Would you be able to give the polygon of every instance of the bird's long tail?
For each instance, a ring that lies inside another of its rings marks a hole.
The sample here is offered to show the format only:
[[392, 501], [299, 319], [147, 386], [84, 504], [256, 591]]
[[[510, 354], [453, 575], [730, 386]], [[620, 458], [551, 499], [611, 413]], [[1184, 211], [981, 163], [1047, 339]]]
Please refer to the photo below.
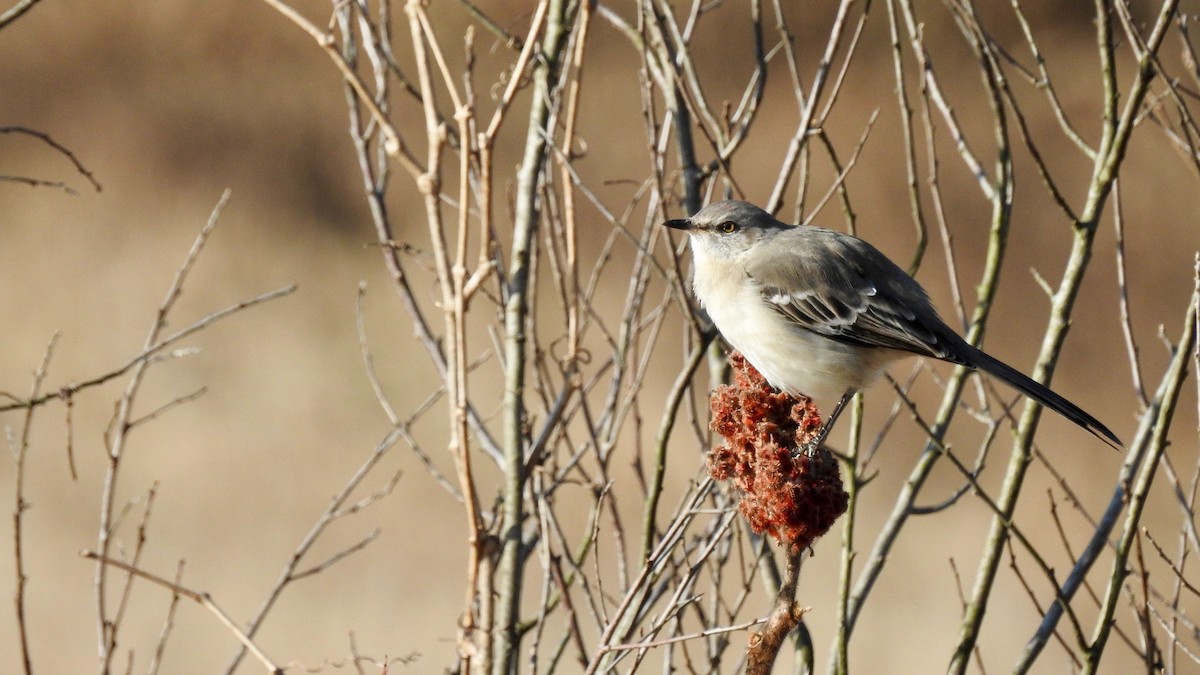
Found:
[[1121, 449], [1123, 445], [1113, 432], [1091, 415], [1055, 392], [1002, 362], [977, 349], [972, 348], [972, 365], [1002, 380], [1022, 393], [1046, 407], [1055, 411], [1117, 449]]

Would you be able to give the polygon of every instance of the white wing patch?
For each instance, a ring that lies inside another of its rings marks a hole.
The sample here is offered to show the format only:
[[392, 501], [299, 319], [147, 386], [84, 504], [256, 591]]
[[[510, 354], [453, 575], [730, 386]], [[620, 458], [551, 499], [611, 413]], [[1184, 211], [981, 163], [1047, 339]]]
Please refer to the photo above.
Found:
[[775, 290], [767, 297], [768, 301], [774, 304], [784, 306], [793, 302], [793, 296], [785, 292], [777, 290]]
[[[866, 299], [852, 306], [838, 299], [809, 290], [788, 293], [780, 289], [765, 289], [764, 297], [785, 314], [802, 323], [805, 327], [820, 333], [840, 333], [857, 322], [868, 306]], [[871, 288], [865, 295], [874, 295], [874, 288]]]

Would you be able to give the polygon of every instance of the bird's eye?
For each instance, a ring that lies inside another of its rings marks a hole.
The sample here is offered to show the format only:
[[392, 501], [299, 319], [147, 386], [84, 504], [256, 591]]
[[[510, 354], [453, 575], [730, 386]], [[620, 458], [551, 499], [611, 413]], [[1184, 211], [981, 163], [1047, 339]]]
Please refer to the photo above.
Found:
[[727, 234], [733, 233], [739, 229], [738, 223], [731, 221], [725, 221], [718, 227], [721, 231]]

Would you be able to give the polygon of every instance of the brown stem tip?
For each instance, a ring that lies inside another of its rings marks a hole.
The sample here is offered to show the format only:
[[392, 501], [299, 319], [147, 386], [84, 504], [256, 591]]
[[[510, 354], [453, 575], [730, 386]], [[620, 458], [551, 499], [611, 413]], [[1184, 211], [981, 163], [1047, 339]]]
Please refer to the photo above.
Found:
[[739, 352], [730, 355], [736, 383], [718, 387], [711, 396], [712, 429], [725, 439], [725, 444], [710, 451], [707, 461], [710, 474], [716, 480], [731, 480], [742, 495], [738, 509], [756, 532], [769, 534], [781, 542], [803, 550], [827, 531], [847, 507], [848, 495], [843, 488], [837, 460], [823, 446], [810, 456], [802, 451], [805, 443], [813, 439], [822, 426], [816, 406], [808, 399], [798, 399], [773, 389]]

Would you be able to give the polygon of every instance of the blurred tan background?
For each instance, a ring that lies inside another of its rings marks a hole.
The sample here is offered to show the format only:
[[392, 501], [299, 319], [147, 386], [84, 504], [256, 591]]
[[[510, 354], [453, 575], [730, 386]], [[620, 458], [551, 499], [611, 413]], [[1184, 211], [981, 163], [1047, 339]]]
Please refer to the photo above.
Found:
[[[186, 559], [185, 586], [209, 592], [238, 621], [251, 615], [292, 551], [326, 504], [389, 429], [364, 373], [355, 332], [355, 296], [359, 281], [367, 282], [367, 327], [384, 386], [403, 412], [426, 397], [433, 373], [388, 282], [371, 228], [349, 139], [340, 77], [312, 41], [263, 3], [46, 0], [0, 34], [0, 124], [39, 129], [70, 149], [104, 186], [97, 194], [63, 157], [28, 137], [0, 134], [0, 173], [64, 181], [79, 193], [0, 182], [0, 312], [5, 330], [0, 389], [23, 397], [49, 338], [62, 331], [46, 383], [52, 388], [107, 372], [137, 354], [172, 275], [224, 189], [233, 197], [184, 291], [172, 327], [275, 287], [298, 283], [296, 294], [230, 318], [188, 342], [202, 353], [155, 367], [139, 402], [145, 411], [206, 385], [208, 393], [135, 433], [118, 494], [130, 500], [158, 482], [143, 566], [167, 576]], [[337, 526], [319, 548], [327, 556], [379, 527], [383, 534], [368, 550], [288, 590], [258, 639], [275, 660], [315, 666], [347, 657], [352, 631], [362, 652], [376, 656], [420, 655], [407, 672], [439, 672], [452, 658], [465, 564], [461, 509], [399, 445], [369, 486], [381, 487], [391, 471], [404, 471], [395, 495]], [[39, 410], [27, 469], [28, 607], [35, 666], [42, 672], [88, 672], [96, 662], [92, 566], [77, 553], [95, 545], [98, 501], [105, 465], [102, 435], [125, 379], [78, 395], [73, 415], [78, 482], [68, 477], [62, 404]], [[1150, 388], [1167, 360], [1156, 330], [1177, 339], [1199, 237], [1200, 194], [1186, 164], [1155, 129], [1141, 129], [1123, 174], [1131, 303]], [[947, 559], [973, 560], [990, 514], [973, 501], [946, 518], [914, 522], [859, 629], [852, 662], [866, 672], [919, 672], [953, 643], [958, 607]], [[849, 184], [860, 212], [860, 234], [902, 261], [911, 255], [911, 238], [883, 13], [874, 16], [829, 132], [849, 149], [874, 108], [881, 118]], [[1130, 439], [1135, 422], [1126, 356], [1117, 318], [1111, 218], [1107, 217], [1054, 387]], [[1071, 237], [1026, 161], [1018, 166], [1018, 195], [1006, 282], [986, 344], [990, 352], [1027, 372], [1037, 351], [1047, 303], [1028, 269], [1057, 281]], [[609, 26], [598, 20], [589, 50], [588, 92], [580, 129], [591, 150], [580, 166], [589, 180], [641, 179], [646, 171], [637, 86], [637, 56]], [[1071, 2], [1028, 9], [1043, 27], [1055, 15], [1058, 34], [1041, 34], [1062, 98], [1085, 137], [1094, 142], [1099, 104], [1090, 14], [1072, 14]], [[1047, 414], [1042, 437], [1094, 512], [1105, 504], [1121, 457]], [[740, 162], [761, 155], [763, 167], [735, 166], [750, 199], [765, 201], [795, 119], [781, 68], [773, 72], [762, 120]], [[229, 633], [197, 606], [181, 606], [163, 672], [215, 672], [237, 648]], [[956, 165], [948, 169], [944, 187], [968, 302], [986, 242], [988, 206]], [[736, 23], [704, 22], [696, 39], [711, 41], [711, 99], [736, 99], [750, 66], [742, 51], [719, 49], [723, 41], [749, 39]], [[928, 26], [954, 36], [936, 58], [944, 82], [956, 82], [957, 112], [971, 130], [988, 124], [976, 72], [948, 23]], [[147, 666], [168, 600], [163, 590], [137, 585], [121, 646], [134, 651], [135, 673]], [[833, 540], [806, 571], [802, 592], [823, 665], [837, 560]], [[984, 632], [996, 640], [989, 662], [1003, 668], [1028, 635], [1035, 613], [1022, 598], [997, 607]], [[919, 449], [897, 446], [861, 515], [863, 533], [877, 529]], [[1180, 465], [1192, 468], [1196, 457], [1196, 387], [1190, 387], [1176, 423]], [[948, 318], [953, 316], [941, 253], [933, 243], [920, 277]], [[792, 24], [805, 65], [814, 63], [827, 26], [810, 15]], [[1087, 163], [1065, 145], [1048, 160], [1063, 171], [1078, 170], [1062, 187], [1078, 206]], [[12, 611], [0, 610], [0, 673], [19, 668]], [[445, 1], [434, 8], [448, 36], [470, 23], [460, 6]], [[502, 3], [481, 4], [503, 24], [523, 32], [528, 15]], [[443, 414], [436, 409], [416, 429], [432, 450], [440, 450]], [[912, 636], [905, 615], [941, 612], [943, 629]], [[0, 466], [0, 510], [11, 513], [13, 464], [8, 454]], [[694, 448], [680, 447], [671, 468], [681, 482], [695, 473]], [[1172, 541], [1177, 520], [1165, 492], [1154, 506], [1164, 514], [1162, 539]], [[327, 2], [293, 2], [320, 26], [327, 20]], [[1023, 508], [1044, 513], [1045, 484], [1030, 491]], [[12, 555], [0, 555], [0, 588], [12, 589]], [[601, 195], [620, 208], [633, 190], [617, 184]], [[882, 390], [870, 397], [878, 420], [891, 396]], [[1057, 128], [1044, 126], [1034, 135], [1057, 144]], [[4, 518], [0, 542], [11, 542], [11, 518]], [[8, 412], [1, 421], [15, 429], [21, 416]], [[481, 37], [479, 51], [504, 48]], [[422, 240], [418, 222], [404, 236]], [[831, 209], [820, 222], [841, 225]], [[986, 158], [989, 138], [976, 136]], [[403, 189], [392, 208], [404, 210]], [[945, 491], [957, 483], [944, 471]]]

